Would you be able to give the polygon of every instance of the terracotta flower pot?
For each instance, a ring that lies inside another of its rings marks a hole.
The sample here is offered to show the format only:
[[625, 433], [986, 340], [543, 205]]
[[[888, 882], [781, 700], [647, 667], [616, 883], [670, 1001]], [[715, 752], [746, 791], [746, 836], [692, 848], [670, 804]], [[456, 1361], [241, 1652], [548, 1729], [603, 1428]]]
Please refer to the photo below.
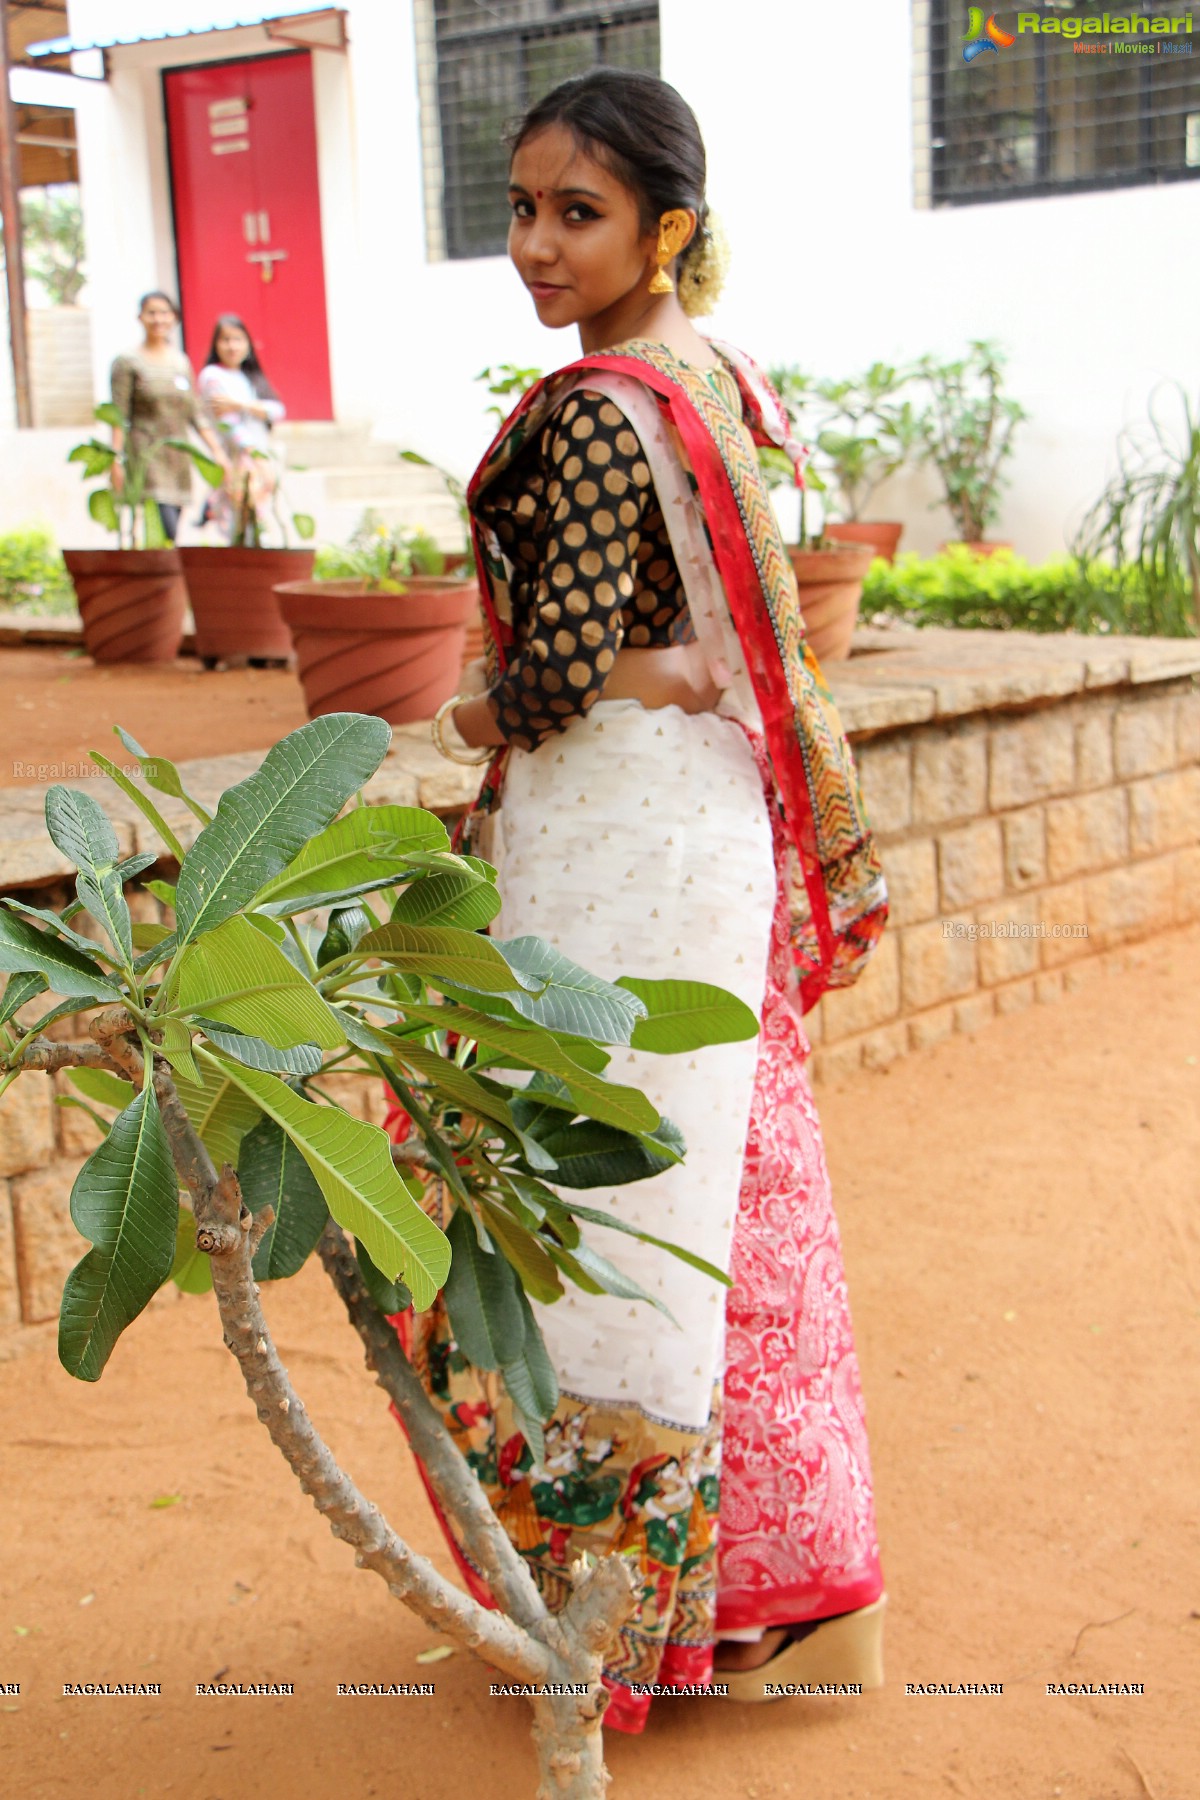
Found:
[[207, 661], [247, 658], [290, 661], [293, 651], [291, 635], [284, 621], [274, 589], [278, 583], [302, 581], [311, 576], [315, 551], [308, 549], [285, 549], [185, 546], [180, 551], [195, 625], [196, 653]]
[[893, 561], [903, 529], [903, 523], [894, 521], [847, 521], [830, 523], [825, 528], [825, 536], [836, 541], [871, 546], [875, 555], [881, 557], [889, 563]]
[[281, 611], [292, 636], [310, 718], [337, 711], [367, 712], [397, 725], [427, 719], [458, 689], [468, 622], [479, 609], [478, 584], [473, 576], [409, 577], [403, 595], [363, 592], [359, 583], [344, 581], [301, 581], [280, 584], [277, 589]]
[[164, 663], [174, 661], [182, 643], [187, 609], [187, 591], [179, 552], [175, 548], [156, 550], [64, 550], [64, 561], [75, 588], [86, 650], [96, 662]]
[[863, 581], [873, 560], [873, 549], [856, 547], [811, 549], [788, 546], [788, 552], [797, 582], [808, 642], [820, 663], [843, 660], [848, 657], [859, 605]]

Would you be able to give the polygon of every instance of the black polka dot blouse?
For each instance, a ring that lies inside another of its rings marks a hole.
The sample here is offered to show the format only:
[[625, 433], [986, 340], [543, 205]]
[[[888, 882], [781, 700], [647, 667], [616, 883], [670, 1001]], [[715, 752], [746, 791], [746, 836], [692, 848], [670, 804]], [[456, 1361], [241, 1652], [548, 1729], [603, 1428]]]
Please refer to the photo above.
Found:
[[489, 705], [506, 740], [517, 748], [531, 750], [589, 709], [600, 696], [620, 646], [657, 647], [691, 641], [694, 636], [683, 587], [641, 443], [623, 413], [607, 397], [577, 389], [483, 496], [478, 508], [513, 570], [511, 587], [516, 645], [505, 674], [489, 694]]

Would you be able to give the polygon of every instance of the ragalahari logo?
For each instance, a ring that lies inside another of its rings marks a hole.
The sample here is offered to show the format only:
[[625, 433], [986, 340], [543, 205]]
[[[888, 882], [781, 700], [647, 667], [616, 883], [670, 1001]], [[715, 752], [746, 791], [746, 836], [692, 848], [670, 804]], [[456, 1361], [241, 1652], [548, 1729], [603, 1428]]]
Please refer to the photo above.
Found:
[[1016, 41], [1015, 37], [998, 26], [994, 14], [988, 15], [985, 22], [982, 6], [970, 6], [969, 11], [968, 30], [964, 37], [963, 59], [968, 65], [985, 52], [998, 53], [999, 49], [1011, 47]]

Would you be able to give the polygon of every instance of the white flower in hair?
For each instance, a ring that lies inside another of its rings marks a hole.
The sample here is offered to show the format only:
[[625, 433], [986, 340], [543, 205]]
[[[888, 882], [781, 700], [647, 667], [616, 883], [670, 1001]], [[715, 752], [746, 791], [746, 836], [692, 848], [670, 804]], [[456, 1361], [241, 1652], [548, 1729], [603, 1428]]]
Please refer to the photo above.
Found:
[[730, 264], [730, 249], [723, 227], [717, 215], [710, 210], [705, 225], [697, 231], [698, 243], [684, 257], [678, 275], [678, 294], [683, 311], [690, 317], [710, 314], [717, 303]]

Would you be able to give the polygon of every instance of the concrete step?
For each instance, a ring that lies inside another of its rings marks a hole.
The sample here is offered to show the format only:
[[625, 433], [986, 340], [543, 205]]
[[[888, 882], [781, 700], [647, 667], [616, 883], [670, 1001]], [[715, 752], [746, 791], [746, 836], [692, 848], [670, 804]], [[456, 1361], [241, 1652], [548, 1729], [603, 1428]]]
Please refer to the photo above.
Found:
[[373, 439], [369, 425], [362, 423], [306, 422], [294, 423], [284, 420], [273, 433], [273, 444], [283, 453], [288, 466], [309, 469], [360, 465], [370, 463], [391, 463], [398, 458], [398, 446]]
[[412, 499], [448, 500], [447, 490], [441, 478], [426, 468], [397, 461], [393, 463], [325, 468], [308, 472], [320, 474], [324, 481], [330, 500], [382, 498], [397, 502]]

